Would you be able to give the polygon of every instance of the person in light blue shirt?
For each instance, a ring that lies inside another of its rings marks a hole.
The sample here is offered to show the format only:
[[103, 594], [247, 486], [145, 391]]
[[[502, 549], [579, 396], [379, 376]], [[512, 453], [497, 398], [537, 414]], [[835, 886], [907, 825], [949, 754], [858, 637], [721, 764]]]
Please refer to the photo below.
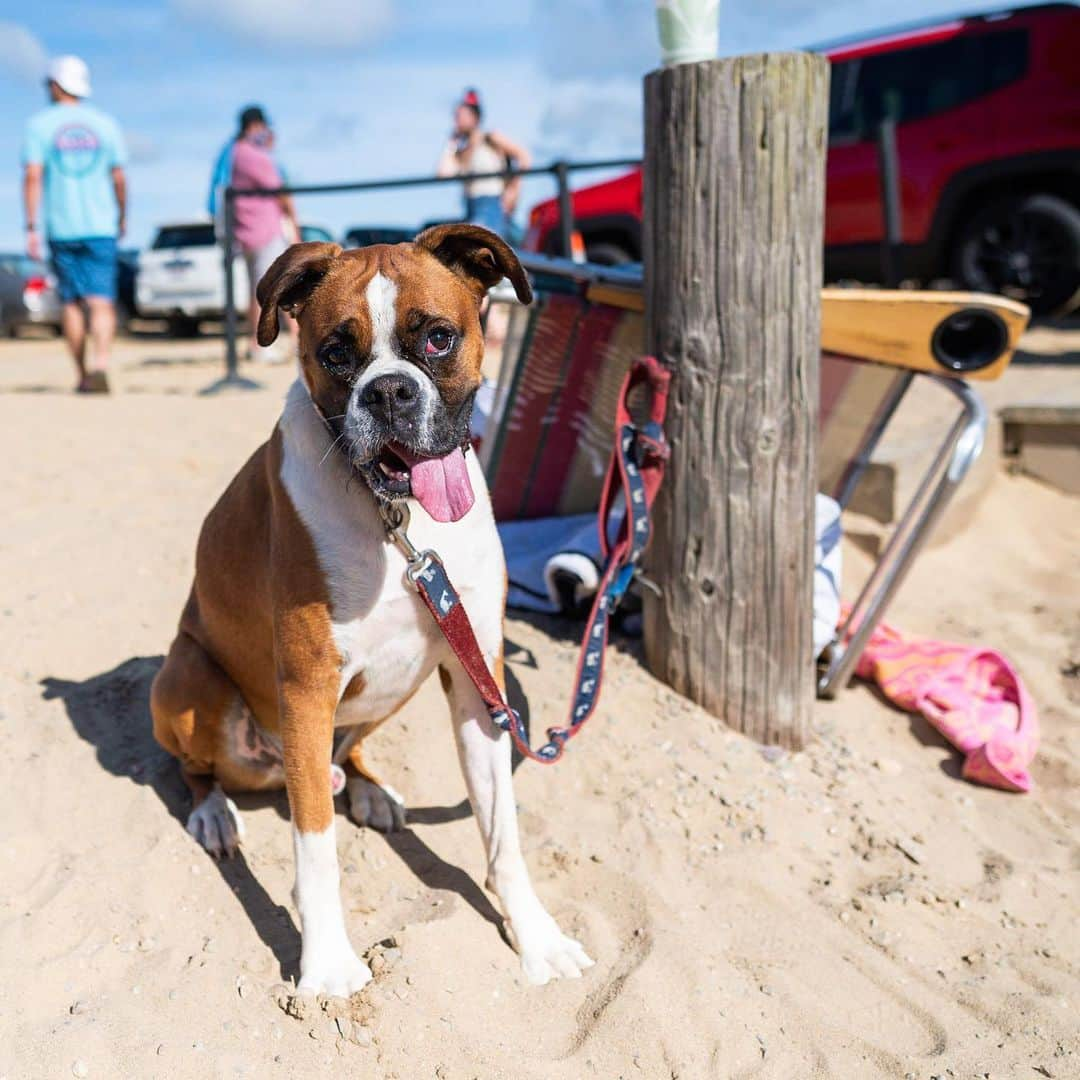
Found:
[[[113, 118], [85, 102], [91, 91], [88, 66], [77, 56], [61, 56], [51, 61], [46, 82], [51, 103], [28, 121], [23, 149], [24, 187], [28, 255], [38, 260], [43, 256], [42, 228], [46, 237], [62, 303], [62, 328], [79, 372], [79, 392], [108, 392], [105, 373], [116, 326], [117, 237], [124, 234], [126, 206], [126, 149], [121, 131]], [[93, 362], [87, 360], [87, 325], [82, 304], [89, 314], [89, 338], [93, 346]]]

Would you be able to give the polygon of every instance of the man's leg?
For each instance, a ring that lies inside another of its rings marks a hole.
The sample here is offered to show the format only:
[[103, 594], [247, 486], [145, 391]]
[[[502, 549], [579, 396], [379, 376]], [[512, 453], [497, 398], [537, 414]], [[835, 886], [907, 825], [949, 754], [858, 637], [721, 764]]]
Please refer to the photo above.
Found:
[[70, 350], [78, 371], [80, 386], [88, 375], [85, 359], [86, 345], [86, 323], [83, 310], [78, 301], [69, 301], [62, 304], [61, 325], [63, 335]]
[[248, 314], [250, 333], [249, 352], [250, 358], [254, 359], [260, 355], [261, 350], [256, 338], [260, 307], [256, 295], [256, 288], [261, 275], [256, 262], [256, 253], [245, 251], [244, 256], [248, 277], [250, 290], [250, 296]]
[[[255, 291], [258, 281], [262, 278], [279, 255], [283, 253], [288, 246], [282, 237], [277, 236], [261, 248], [249, 254], [249, 267], [251, 276], [252, 304], [251, 314], [253, 341], [260, 312], [258, 303], [255, 299]], [[294, 350], [298, 339], [298, 329], [296, 320], [282, 312], [278, 312], [279, 331], [291, 336], [291, 341], [278, 340], [275, 344], [267, 348], [259, 347], [256, 341], [252, 347], [252, 356], [267, 362], [276, 363], [285, 361]]]
[[90, 316], [90, 334], [93, 346], [93, 369], [103, 372], [107, 369], [116, 330], [116, 315], [114, 302], [109, 298], [93, 296], [87, 298]]

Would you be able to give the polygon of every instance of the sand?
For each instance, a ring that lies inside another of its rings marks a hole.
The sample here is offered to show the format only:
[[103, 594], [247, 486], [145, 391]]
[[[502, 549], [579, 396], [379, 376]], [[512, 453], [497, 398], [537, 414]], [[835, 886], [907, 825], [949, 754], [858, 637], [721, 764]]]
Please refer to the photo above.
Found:
[[[217, 866], [183, 830], [187, 802], [173, 763], [151, 742], [146, 696], [188, 589], [198, 523], [229, 477], [272, 426], [291, 373], [260, 369], [261, 390], [200, 396], [216, 376], [221, 343], [142, 340], [121, 347], [112, 399], [75, 399], [62, 350], [52, 341], [0, 345], [0, 447], [5, 465], [0, 560], [0, 1078], [244, 1077], [643, 1078], [1075, 1077], [1079, 1075], [1078, 801], [1080, 502], [999, 469], [963, 531], [926, 552], [889, 616], [909, 630], [996, 645], [1015, 660], [1040, 704], [1044, 737], [1030, 797], [977, 788], [958, 779], [958, 759], [924, 723], [892, 710], [864, 686], [816, 707], [814, 744], [798, 755], [764, 751], [666, 690], [643, 671], [635, 642], [618, 643], [600, 712], [559, 767], [520, 766], [515, 779], [526, 855], [542, 898], [599, 962], [582, 980], [527, 987], [482, 884], [482, 849], [466, 807], [444, 701], [432, 685], [371, 742], [373, 762], [407, 798], [412, 826], [389, 839], [337, 817], [346, 912], [353, 943], [373, 957], [376, 980], [350, 1005], [287, 1011], [284, 984], [297, 972], [298, 946], [285, 796], [240, 799], [248, 831], [243, 857]], [[509, 619], [510, 676], [526, 693], [535, 731], [562, 718], [574, 656], [568, 625]], [[868, 565], [867, 535], [846, 542], [848, 592]], [[1026, 369], [1009, 374], [1021, 398]]]

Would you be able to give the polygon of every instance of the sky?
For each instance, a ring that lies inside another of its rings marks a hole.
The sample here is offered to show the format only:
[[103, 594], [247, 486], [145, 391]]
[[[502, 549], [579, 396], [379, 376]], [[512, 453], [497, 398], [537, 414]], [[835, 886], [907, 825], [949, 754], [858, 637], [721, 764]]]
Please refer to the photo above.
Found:
[[[527, 144], [539, 164], [561, 156], [580, 159], [641, 154], [641, 79], [660, 62], [652, 0], [246, 0], [0, 0], [0, 250], [15, 250], [22, 242], [20, 146], [26, 119], [45, 103], [42, 76], [49, 55], [77, 53], [91, 65], [94, 103], [117, 116], [129, 144], [129, 242], [143, 246], [162, 222], [198, 220], [203, 214], [212, 160], [234, 129], [239, 108], [254, 101], [266, 106], [276, 130], [280, 158], [294, 184], [430, 174], [449, 131], [452, 106], [466, 86], [476, 86], [486, 106], [485, 124]], [[936, 17], [981, 10], [960, 0], [829, 0], [720, 0], [720, 50], [723, 55], [793, 48]], [[460, 194], [447, 186], [382, 193], [303, 197], [300, 219], [341, 232], [351, 224], [416, 224], [459, 213]], [[550, 179], [529, 180], [522, 203], [526, 206], [555, 192]]]

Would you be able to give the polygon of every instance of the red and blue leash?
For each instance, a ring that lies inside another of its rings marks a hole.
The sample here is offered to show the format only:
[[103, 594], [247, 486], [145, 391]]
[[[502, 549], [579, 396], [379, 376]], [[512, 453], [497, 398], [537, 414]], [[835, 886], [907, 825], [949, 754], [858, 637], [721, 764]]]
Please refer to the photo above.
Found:
[[[654, 357], [643, 357], [631, 368], [621, 387], [615, 416], [615, 443], [604, 483], [598, 515], [600, 545], [605, 564], [583, 638], [575, 678], [575, 690], [566, 725], [547, 729], [547, 743], [533, 751], [520, 715], [507, 703], [486, 662], [459, 594], [450, 581], [440, 558], [432, 551], [417, 551], [405, 534], [407, 519], [403, 511], [391, 505], [383, 513], [389, 535], [404, 551], [408, 560], [407, 575], [482, 698], [493, 723], [510, 734], [521, 755], [547, 765], [560, 759], [566, 743], [578, 733], [598, 707], [611, 619], [631, 582], [651, 534], [650, 511], [662, 479], [669, 450], [663, 434], [670, 375]], [[650, 395], [649, 419], [639, 427], [632, 418], [628, 401], [633, 391], [644, 384]], [[620, 492], [625, 508], [613, 543], [609, 538]]]

